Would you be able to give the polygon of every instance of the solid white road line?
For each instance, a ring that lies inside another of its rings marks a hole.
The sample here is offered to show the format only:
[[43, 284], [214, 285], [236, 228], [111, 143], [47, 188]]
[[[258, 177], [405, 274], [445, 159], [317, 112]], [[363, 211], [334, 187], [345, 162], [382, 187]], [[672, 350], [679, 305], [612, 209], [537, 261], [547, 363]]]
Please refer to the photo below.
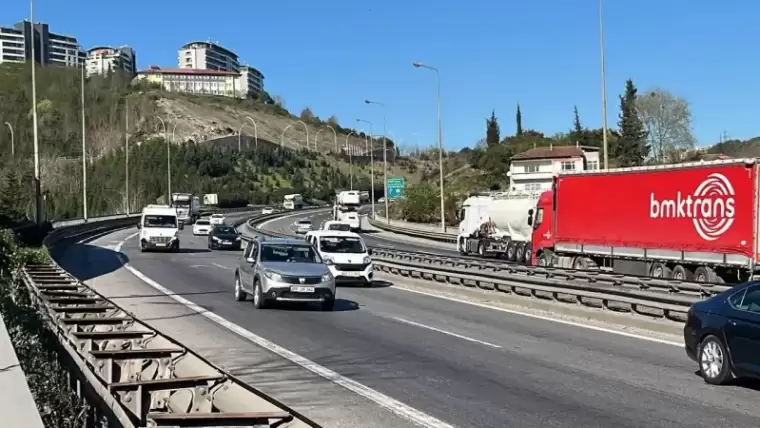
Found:
[[489, 347], [496, 348], [502, 348], [502, 346], [455, 333], [445, 330], [412, 321], [399, 317], [393, 317], [393, 319], [399, 322], [426, 329], [440, 333], [446, 335], [458, 338], [467, 341], [484, 345]]
[[459, 303], [502, 312], [561, 324], [611, 334], [673, 346], [684, 347], [684, 342], [671, 341], [617, 330], [574, 322], [530, 313], [521, 311], [513, 310], [488, 304], [461, 299], [449, 296], [439, 295], [428, 292], [396, 285], [394, 284], [390, 289], [399, 290], [427, 296]]
[[[130, 265], [124, 256], [121, 256], [125, 268], [138, 278], [153, 288], [202, 316], [257, 345], [286, 359], [316, 374], [321, 377], [345, 388], [354, 393], [372, 401], [397, 415], [422, 427], [429, 428], [454, 428], [454, 426], [433, 417], [351, 379], [343, 376], [329, 369], [303, 357], [251, 332], [236, 324], [212, 312], [206, 310], [187, 299], [174, 293], [145, 275]], [[138, 234], [139, 232], [127, 237], [116, 246], [114, 250], [119, 254], [124, 243]]]
[[[257, 225], [255, 229], [259, 229], [262, 228], [268, 224], [282, 219], [300, 216], [308, 217], [310, 213], [308, 212], [295, 212], [295, 213], [282, 216], [271, 219]], [[317, 215], [321, 215], [324, 213], [317, 213], [319, 214], [314, 214]]]
[[227, 266], [222, 265], [218, 263], [212, 262], [212, 265], [219, 268], [227, 270], [231, 270], [231, 268]]

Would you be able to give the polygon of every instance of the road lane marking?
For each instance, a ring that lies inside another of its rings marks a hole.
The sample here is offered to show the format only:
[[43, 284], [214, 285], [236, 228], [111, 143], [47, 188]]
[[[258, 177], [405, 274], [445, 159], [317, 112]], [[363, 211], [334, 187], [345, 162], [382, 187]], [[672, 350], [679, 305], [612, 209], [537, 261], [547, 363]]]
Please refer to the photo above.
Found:
[[[321, 377], [373, 402], [390, 411], [398, 416], [425, 428], [455, 428], [455, 427], [434, 417], [379, 392], [369, 387], [335, 372], [251, 332], [213, 312], [208, 311], [189, 300], [176, 294], [150, 278], [129, 264], [124, 255], [120, 254], [124, 267], [135, 276], [151, 287], [202, 316], [257, 345], [286, 359]], [[124, 243], [139, 234], [138, 232], [127, 237], [116, 246], [115, 251], [121, 254], [121, 249]]]
[[393, 317], [393, 319], [399, 322], [425, 329], [440, 333], [446, 335], [461, 339], [467, 341], [498, 349], [502, 348], [502, 346], [492, 343], [480, 340], [467, 336], [434, 327], [425, 324], [419, 323], [399, 317]]
[[561, 324], [611, 334], [673, 346], [683, 347], [685, 343], [663, 339], [607, 328], [554, 318], [496, 306], [483, 303], [470, 301], [449, 296], [439, 295], [432, 293], [400, 286], [394, 284], [391, 289], [399, 290], [464, 304], [497, 311]]
[[227, 266], [222, 265], [218, 263], [213, 262], [212, 265], [219, 268], [227, 270], [231, 270], [231, 268]]

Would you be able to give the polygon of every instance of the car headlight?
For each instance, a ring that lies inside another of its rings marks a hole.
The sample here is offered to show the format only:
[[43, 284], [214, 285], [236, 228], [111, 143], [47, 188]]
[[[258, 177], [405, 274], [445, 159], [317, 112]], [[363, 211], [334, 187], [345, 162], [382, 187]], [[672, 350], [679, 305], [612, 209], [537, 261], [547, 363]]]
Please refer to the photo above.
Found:
[[239, 236], [238, 236], [234, 239], [237, 241], [241, 241], [241, 237]]
[[334, 264], [334, 260], [332, 257], [324, 256], [323, 258], [323, 262], [326, 264], [330, 265]]
[[215, 236], [214, 237], [213, 235], [212, 240], [217, 242], [221, 241], [221, 239]]
[[363, 264], [367, 264], [371, 263], [371, 257], [369, 256], [365, 256], [363, 260]]
[[325, 274], [327, 275], [323, 275], [321, 279], [321, 282], [330, 282], [332, 279], [332, 275], [330, 274]]
[[267, 278], [271, 280], [276, 282], [280, 282], [282, 281], [282, 277], [280, 274], [269, 271], [265, 271], [264, 274]]

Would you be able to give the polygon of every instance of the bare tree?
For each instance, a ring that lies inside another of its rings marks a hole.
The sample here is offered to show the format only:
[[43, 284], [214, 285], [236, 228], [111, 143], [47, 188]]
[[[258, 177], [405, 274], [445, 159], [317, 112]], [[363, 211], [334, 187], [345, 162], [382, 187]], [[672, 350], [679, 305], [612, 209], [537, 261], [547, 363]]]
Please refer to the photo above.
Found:
[[637, 110], [648, 133], [648, 138], [651, 149], [651, 155], [655, 162], [677, 161], [684, 152], [694, 148], [696, 140], [692, 131], [692, 117], [689, 104], [686, 100], [671, 93], [666, 90], [655, 88], [636, 98]]

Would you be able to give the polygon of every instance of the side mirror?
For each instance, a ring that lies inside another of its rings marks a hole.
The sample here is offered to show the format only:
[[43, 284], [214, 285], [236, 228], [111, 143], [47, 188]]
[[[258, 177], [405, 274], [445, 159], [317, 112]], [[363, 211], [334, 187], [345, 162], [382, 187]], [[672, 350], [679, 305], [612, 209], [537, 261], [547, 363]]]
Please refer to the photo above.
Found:
[[247, 257], [249, 258], [246, 258], [246, 262], [250, 264], [255, 264], [256, 262], [257, 261], [253, 258], [251, 257]]
[[530, 226], [532, 226], [533, 222], [533, 220], [532, 216], [529, 216], [527, 220], [527, 224]]
[[179, 222], [178, 225], [178, 230], [180, 230], [180, 231], [184, 229], [184, 222]]
[[137, 228], [138, 230], [142, 228], [142, 225], [139, 221], [137, 224]]
[[373, 254], [373, 250], [371, 248], [367, 250], [367, 254], [370, 256], [374, 255]]
[[334, 265], [334, 261], [331, 259], [324, 259], [324, 264], [329, 266]]

